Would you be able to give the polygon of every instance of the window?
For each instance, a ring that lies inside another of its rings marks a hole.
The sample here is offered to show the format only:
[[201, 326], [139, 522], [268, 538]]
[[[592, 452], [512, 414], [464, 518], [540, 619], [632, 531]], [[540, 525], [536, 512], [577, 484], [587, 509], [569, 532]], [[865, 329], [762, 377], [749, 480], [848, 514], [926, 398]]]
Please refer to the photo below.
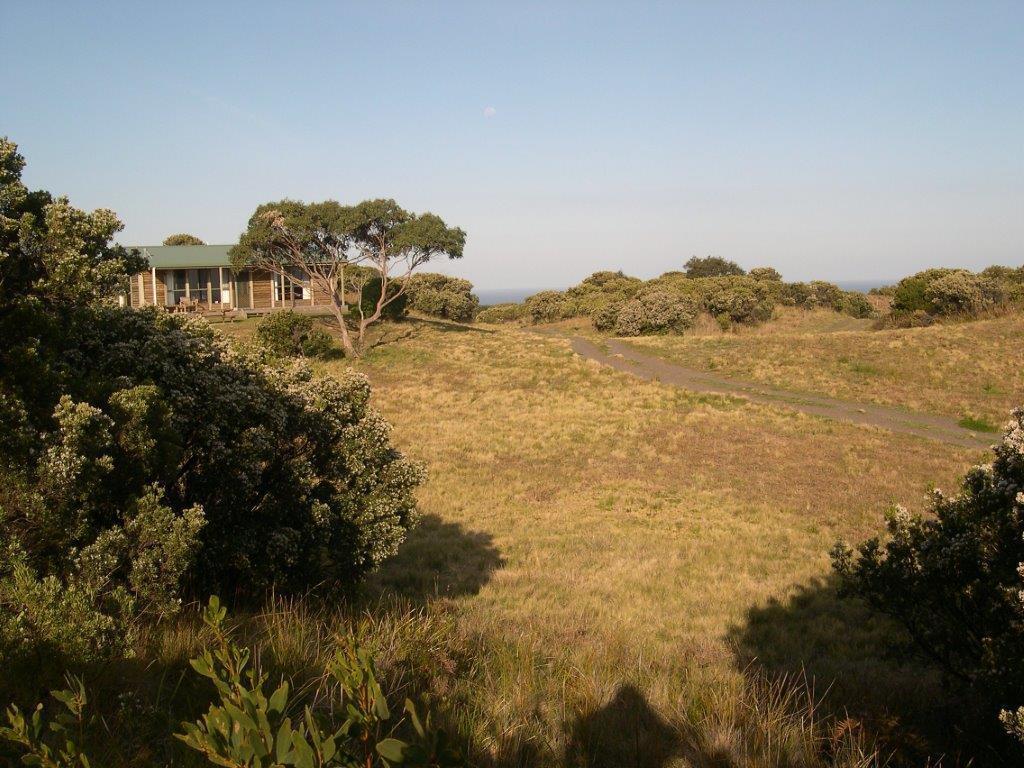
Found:
[[287, 276], [277, 275], [274, 278], [275, 297], [277, 301], [281, 301], [302, 300], [307, 297], [306, 281], [305, 276], [299, 269], [291, 268]]
[[185, 300], [187, 293], [186, 281], [187, 275], [187, 270], [172, 270], [165, 272], [165, 276], [167, 297], [166, 301], [168, 306], [173, 306], [181, 303]]
[[207, 304], [211, 302], [216, 303], [221, 303], [221, 293], [220, 270], [214, 267], [213, 269], [185, 269], [169, 270], [164, 273], [167, 292], [167, 306], [173, 306], [183, 303], [187, 300]]

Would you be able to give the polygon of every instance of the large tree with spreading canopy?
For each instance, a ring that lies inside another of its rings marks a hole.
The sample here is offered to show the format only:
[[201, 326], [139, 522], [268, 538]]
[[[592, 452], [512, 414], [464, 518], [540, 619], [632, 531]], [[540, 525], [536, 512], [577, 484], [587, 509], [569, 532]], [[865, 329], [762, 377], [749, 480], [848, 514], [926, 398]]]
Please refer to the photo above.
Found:
[[[393, 199], [376, 199], [348, 207], [333, 201], [310, 203], [288, 200], [264, 204], [256, 209], [232, 253], [233, 267], [266, 269], [285, 281], [308, 280], [312, 289], [318, 288], [329, 297], [330, 308], [339, 324], [343, 346], [348, 354], [357, 356], [364, 347], [367, 329], [382, 318], [387, 306], [403, 296], [414, 272], [434, 258], [462, 258], [466, 235], [462, 229], [447, 226], [435, 213], [413, 214], [400, 207]], [[380, 284], [379, 297], [367, 306], [358, 299], [367, 283], [378, 280]]]

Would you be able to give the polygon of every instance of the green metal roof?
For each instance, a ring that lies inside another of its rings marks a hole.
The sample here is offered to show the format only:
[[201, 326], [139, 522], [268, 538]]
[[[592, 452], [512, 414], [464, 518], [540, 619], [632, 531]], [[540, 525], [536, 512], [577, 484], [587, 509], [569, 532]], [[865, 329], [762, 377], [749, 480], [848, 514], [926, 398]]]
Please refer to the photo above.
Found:
[[230, 266], [230, 258], [228, 254], [233, 245], [207, 245], [195, 246], [132, 246], [140, 251], [148, 258], [151, 267], [160, 269], [171, 268], [186, 268], [225, 267]]

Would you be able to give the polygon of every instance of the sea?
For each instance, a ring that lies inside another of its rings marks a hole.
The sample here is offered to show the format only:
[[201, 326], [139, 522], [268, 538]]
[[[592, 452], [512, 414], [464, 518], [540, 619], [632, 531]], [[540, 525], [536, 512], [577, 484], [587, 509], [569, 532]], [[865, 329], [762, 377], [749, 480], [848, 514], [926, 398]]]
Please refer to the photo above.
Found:
[[[489, 306], [504, 303], [519, 303], [529, 296], [544, 290], [565, 290], [567, 286], [562, 287], [505, 288], [478, 288], [474, 290], [480, 301], [480, 306]], [[893, 284], [897, 280], [871, 279], [864, 280], [839, 280], [834, 283], [844, 290], [866, 293], [871, 289]]]

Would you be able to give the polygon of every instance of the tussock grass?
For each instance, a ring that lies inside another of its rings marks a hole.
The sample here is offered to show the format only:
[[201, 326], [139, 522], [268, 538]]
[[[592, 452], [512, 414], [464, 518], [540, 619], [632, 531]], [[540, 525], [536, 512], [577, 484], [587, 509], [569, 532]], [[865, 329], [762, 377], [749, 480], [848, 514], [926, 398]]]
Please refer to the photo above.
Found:
[[[357, 364], [373, 381], [375, 403], [394, 424], [394, 442], [428, 467], [430, 478], [419, 494], [423, 522], [352, 603], [271, 597], [263, 610], [236, 615], [240, 639], [257, 648], [259, 661], [291, 680], [299, 702], [329, 708], [335, 700], [323, 670], [339, 636], [357, 632], [373, 644], [389, 698], [423, 697], [436, 718], [458, 736], [476, 766], [669, 766], [766, 768], [921, 764], [948, 746], [956, 703], [945, 699], [934, 675], [886, 656], [895, 629], [856, 603], [836, 597], [826, 553], [836, 538], [857, 539], [880, 530], [880, 512], [894, 501], [919, 510], [932, 483], [948, 486], [978, 455], [970, 451], [717, 396], [697, 395], [620, 374], [574, 357], [564, 343], [512, 328], [477, 328], [413, 322], [411, 336], [375, 348]], [[143, 637], [134, 661], [85, 671], [106, 730], [94, 753], [103, 765], [197, 764], [167, 733], [205, 708], [211, 691], [186, 668], [204, 638], [194, 609]], [[353, 362], [333, 360], [318, 365], [329, 373]], [[959, 764], [954, 752], [943, 765]]]
[[[934, 676], [885, 658], [884, 647], [895, 628], [834, 595], [826, 553], [837, 538], [857, 539], [880, 529], [881, 512], [894, 501], [918, 509], [932, 483], [948, 486], [977, 456], [969, 451], [714, 396], [697, 396], [657, 383], [642, 382], [575, 358], [564, 343], [512, 328], [493, 327], [452, 332], [436, 325], [421, 328], [391, 353], [383, 346], [358, 363], [373, 381], [377, 405], [394, 425], [397, 445], [427, 465], [431, 477], [419, 496], [428, 523], [367, 585], [370, 596], [403, 595], [433, 610], [453, 611], [453, 629], [473, 647], [467, 675], [450, 683], [468, 708], [458, 719], [468, 739], [488, 761], [503, 765], [568, 763], [595, 765], [858, 765], [872, 762], [871, 739], [883, 735], [882, 749], [909, 749], [919, 730], [937, 738], [948, 715]], [[848, 749], [828, 740], [836, 728], [859, 745]], [[802, 680], [819, 692], [830, 691], [816, 710]]]

